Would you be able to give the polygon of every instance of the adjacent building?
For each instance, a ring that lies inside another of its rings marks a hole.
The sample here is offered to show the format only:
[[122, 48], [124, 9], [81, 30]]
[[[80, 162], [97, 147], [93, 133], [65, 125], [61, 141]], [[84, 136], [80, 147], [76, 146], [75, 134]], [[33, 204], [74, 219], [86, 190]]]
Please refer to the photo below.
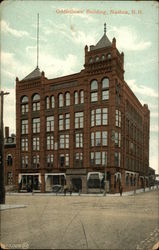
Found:
[[84, 68], [78, 73], [52, 79], [48, 79], [44, 72], [40, 72], [38, 67], [22, 80], [16, 79], [16, 179], [17, 187], [21, 190], [26, 190], [29, 184], [32, 189], [44, 192], [52, 190], [52, 186], [58, 184], [62, 185], [71, 183], [75, 191], [90, 192], [104, 191], [105, 188], [107, 192], [118, 192], [121, 184], [125, 190], [135, 189], [148, 185], [149, 157], [149, 138], [150, 112], [147, 104], [142, 105], [124, 80], [124, 53], [117, 50], [115, 37], [111, 42], [106, 34], [106, 29], [104, 29], [104, 34], [97, 44], [89, 47], [85, 46]]
[[15, 161], [16, 151], [16, 136], [13, 134], [10, 135], [9, 132], [9, 127], [5, 127], [5, 131], [4, 146], [4, 160], [3, 158], [4, 166], [4, 182], [7, 190], [12, 189], [14, 188], [16, 184], [15, 181], [15, 167], [16, 159]]

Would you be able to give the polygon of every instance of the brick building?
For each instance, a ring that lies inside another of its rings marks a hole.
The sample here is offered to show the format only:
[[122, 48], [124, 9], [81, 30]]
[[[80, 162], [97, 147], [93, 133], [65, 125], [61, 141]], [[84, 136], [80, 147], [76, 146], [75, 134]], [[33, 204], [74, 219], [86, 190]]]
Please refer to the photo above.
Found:
[[9, 135], [9, 127], [5, 127], [5, 131], [4, 146], [4, 160], [3, 158], [4, 164], [4, 180], [5, 186], [8, 186], [8, 188], [15, 186], [15, 167], [16, 159], [15, 161], [16, 151], [16, 136], [13, 134]]
[[106, 29], [104, 29], [104, 34], [95, 46], [85, 46], [84, 68], [78, 73], [52, 79], [46, 77], [44, 72], [40, 72], [38, 67], [22, 80], [16, 79], [16, 182], [20, 189], [25, 190], [28, 184], [35, 190], [47, 191], [51, 191], [53, 185], [57, 184], [72, 183], [74, 190], [82, 190], [82, 192], [89, 192], [104, 191], [106, 181], [106, 186], [107, 192], [118, 192], [120, 184], [126, 190], [142, 187], [148, 182], [149, 156], [149, 133], [150, 113], [147, 105], [142, 105], [124, 80], [124, 54], [118, 51], [115, 37], [111, 43], [106, 34]]

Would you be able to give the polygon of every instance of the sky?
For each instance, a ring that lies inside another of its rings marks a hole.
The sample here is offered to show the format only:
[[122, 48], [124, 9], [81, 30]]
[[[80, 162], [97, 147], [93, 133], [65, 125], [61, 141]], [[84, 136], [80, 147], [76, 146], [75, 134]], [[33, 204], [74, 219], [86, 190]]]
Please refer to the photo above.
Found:
[[0, 69], [1, 83], [1, 89], [11, 93], [4, 97], [4, 126], [10, 126], [10, 133], [15, 133], [15, 79], [17, 76], [20, 80], [34, 70], [37, 64], [36, 44], [37, 36], [37, 12], [40, 16], [39, 25], [39, 67], [41, 71], [44, 71], [47, 78], [53, 78], [78, 72], [83, 69], [84, 59], [84, 49], [85, 45], [95, 45], [103, 35], [105, 21], [107, 29], [107, 35], [111, 42], [115, 36], [117, 49], [124, 52], [125, 72], [125, 80], [133, 91], [142, 104], [147, 103], [150, 110], [150, 166], [156, 170], [159, 174], [158, 163], [158, 134], [159, 130], [158, 123], [158, 37], [158, 19], [159, 11], [157, 1], [71, 1], [17, 1], [13, 0], [2, 2], [0, 9], [1, 35], [0, 39], [1, 45], [1, 65]]

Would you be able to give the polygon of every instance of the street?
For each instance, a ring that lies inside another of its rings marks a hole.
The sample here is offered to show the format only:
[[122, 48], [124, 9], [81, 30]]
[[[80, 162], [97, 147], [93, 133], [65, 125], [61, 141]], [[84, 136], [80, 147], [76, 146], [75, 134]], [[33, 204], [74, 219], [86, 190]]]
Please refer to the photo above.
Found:
[[147, 249], [151, 250], [158, 240], [158, 190], [148, 192], [130, 196], [116, 197], [111, 196], [101, 197], [79, 196], [64, 196], [40, 195], [6, 195], [6, 204], [22, 205], [26, 205], [26, 207], [15, 208], [1, 211], [1, 241], [7, 248], [18, 249], [75, 249]]

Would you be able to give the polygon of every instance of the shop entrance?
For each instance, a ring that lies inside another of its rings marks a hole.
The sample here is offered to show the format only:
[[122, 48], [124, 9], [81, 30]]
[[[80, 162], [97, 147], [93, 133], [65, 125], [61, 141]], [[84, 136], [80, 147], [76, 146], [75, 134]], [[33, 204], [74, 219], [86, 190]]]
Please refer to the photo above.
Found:
[[82, 182], [81, 178], [72, 178], [72, 182], [73, 190], [74, 192], [78, 192], [82, 190]]
[[24, 190], [30, 192], [32, 192], [34, 190], [40, 190], [39, 175], [22, 175], [19, 185], [19, 189], [20, 191]]

